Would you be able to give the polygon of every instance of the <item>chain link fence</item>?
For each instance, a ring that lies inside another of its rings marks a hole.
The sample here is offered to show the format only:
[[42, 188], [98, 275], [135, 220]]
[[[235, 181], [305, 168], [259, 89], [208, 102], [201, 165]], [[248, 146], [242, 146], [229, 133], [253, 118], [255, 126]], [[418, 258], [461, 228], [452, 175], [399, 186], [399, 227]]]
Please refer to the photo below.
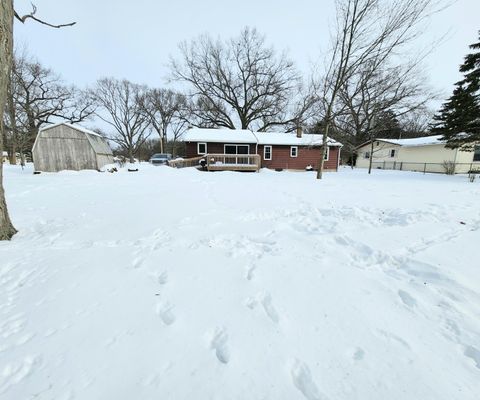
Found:
[[394, 161], [390, 162], [384, 161], [374, 161], [372, 164], [372, 169], [378, 169], [408, 171], [427, 173], [441, 173], [445, 174], [450, 173], [461, 173], [465, 174], [472, 173], [480, 173], [480, 163], [455, 163], [451, 162], [437, 163], [428, 163], [406, 162], [400, 162]]

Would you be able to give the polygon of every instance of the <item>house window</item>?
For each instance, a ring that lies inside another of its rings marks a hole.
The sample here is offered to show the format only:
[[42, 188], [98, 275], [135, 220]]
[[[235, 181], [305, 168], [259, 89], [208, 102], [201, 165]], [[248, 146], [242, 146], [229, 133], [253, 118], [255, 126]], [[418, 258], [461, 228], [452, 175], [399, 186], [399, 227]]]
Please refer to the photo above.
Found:
[[367, 150], [364, 154], [364, 158], [366, 159], [370, 159], [370, 152], [368, 151]]
[[296, 158], [298, 153], [298, 147], [296, 146], [291, 146], [290, 149], [290, 157]]
[[475, 162], [480, 162], [480, 146], [475, 146], [473, 160]]
[[327, 150], [325, 154], [324, 155], [324, 161], [328, 161], [329, 159], [329, 152], [330, 150], [328, 146], [327, 149]]
[[227, 154], [237, 154], [235, 155], [242, 154], [249, 154], [250, 145], [241, 145], [227, 144], [225, 145], [224, 146], [224, 153]]
[[197, 154], [206, 154], [207, 152], [207, 144], [205, 143], [197, 143]]
[[271, 160], [272, 158], [272, 146], [264, 146], [264, 160]]
[[396, 156], [396, 150], [394, 149], [393, 148], [390, 152], [390, 157], [393, 158]]

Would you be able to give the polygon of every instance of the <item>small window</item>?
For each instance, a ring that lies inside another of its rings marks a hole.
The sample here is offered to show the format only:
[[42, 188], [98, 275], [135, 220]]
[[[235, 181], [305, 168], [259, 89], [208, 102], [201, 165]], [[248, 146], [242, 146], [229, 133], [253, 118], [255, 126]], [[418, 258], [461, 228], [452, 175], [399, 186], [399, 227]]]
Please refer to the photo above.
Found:
[[206, 154], [207, 152], [207, 144], [205, 143], [197, 143], [197, 154]]
[[290, 149], [290, 156], [294, 158], [296, 158], [298, 154], [298, 147], [296, 146], [291, 146]]
[[264, 146], [264, 160], [271, 160], [272, 158], [272, 146]]
[[324, 161], [328, 161], [329, 159], [329, 147], [327, 147], [327, 150], [325, 154], [324, 155]]
[[396, 150], [394, 149], [393, 148], [390, 152], [390, 157], [393, 158], [396, 156]]
[[378, 145], [380, 144], [377, 140], [376, 145], [376, 146], [380, 146]]
[[473, 160], [475, 162], [480, 162], [480, 146], [475, 146]]
[[370, 159], [370, 152], [368, 151], [367, 150], [364, 154], [364, 158], [366, 159]]

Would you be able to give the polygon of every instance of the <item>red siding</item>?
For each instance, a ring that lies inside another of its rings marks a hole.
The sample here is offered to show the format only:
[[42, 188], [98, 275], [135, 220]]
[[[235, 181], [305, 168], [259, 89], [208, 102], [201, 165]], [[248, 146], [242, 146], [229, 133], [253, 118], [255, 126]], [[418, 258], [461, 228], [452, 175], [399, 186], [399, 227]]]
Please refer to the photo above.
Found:
[[[264, 154], [263, 145], [258, 145], [258, 153], [261, 157], [261, 166], [273, 169], [279, 168], [286, 169], [293, 169], [304, 170], [307, 166], [311, 165], [314, 169], [318, 168], [321, 152], [321, 147], [314, 147], [298, 146], [298, 152], [297, 157], [290, 157], [290, 146], [284, 146], [272, 145], [272, 160], [264, 160], [263, 156]], [[324, 164], [325, 170], [337, 170], [339, 153], [339, 147], [329, 147], [329, 159]], [[207, 153], [224, 154], [224, 143], [207, 143]], [[186, 142], [186, 156], [189, 158], [200, 156], [197, 152], [197, 142]], [[250, 144], [250, 154], [256, 154], [256, 144]]]

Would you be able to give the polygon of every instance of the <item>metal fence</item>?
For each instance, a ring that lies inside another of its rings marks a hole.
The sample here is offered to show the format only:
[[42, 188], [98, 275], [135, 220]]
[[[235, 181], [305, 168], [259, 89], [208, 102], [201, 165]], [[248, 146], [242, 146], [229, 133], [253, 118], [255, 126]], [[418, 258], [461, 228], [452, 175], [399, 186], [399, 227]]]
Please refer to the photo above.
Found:
[[451, 162], [447, 163], [429, 163], [407, 162], [400, 162], [394, 161], [390, 162], [386, 161], [374, 161], [372, 164], [372, 169], [378, 169], [408, 171], [427, 173], [447, 173], [449, 169], [454, 167], [454, 173], [480, 173], [480, 163], [455, 163]]

